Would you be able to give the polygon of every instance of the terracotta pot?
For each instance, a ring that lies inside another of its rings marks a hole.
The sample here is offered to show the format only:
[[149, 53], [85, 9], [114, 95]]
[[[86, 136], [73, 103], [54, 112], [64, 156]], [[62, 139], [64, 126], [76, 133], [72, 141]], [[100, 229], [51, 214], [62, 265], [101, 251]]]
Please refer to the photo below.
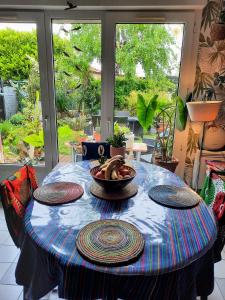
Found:
[[168, 162], [163, 161], [159, 158], [155, 157], [153, 160], [153, 162], [154, 164], [166, 169], [172, 172], [173, 173], [175, 172], [176, 168], [179, 163], [180, 162], [176, 159], [174, 157], [172, 161], [166, 161]]
[[211, 40], [214, 41], [220, 41], [225, 39], [225, 24], [215, 23], [213, 24], [212, 24], [210, 32]]
[[193, 101], [195, 102], [190, 102], [186, 103], [191, 121], [196, 122], [207, 122], [215, 120], [215, 119], [217, 116], [222, 101]]
[[101, 140], [101, 134], [95, 131], [94, 130], [93, 137], [94, 138], [96, 142], [100, 142]]
[[112, 157], [118, 155], [123, 155], [121, 156], [125, 157], [125, 152], [126, 148], [125, 147], [121, 147], [117, 148], [112, 146], [110, 146], [110, 156]]

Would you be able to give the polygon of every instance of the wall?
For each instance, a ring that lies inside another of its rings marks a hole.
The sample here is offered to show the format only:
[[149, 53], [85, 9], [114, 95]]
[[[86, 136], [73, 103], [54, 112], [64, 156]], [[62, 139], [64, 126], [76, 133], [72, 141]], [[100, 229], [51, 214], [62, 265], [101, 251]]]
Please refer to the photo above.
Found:
[[[223, 100], [219, 114], [215, 122], [217, 126], [225, 126], [225, 40], [213, 42], [210, 35], [210, 30], [212, 25], [217, 19], [218, 13], [220, 8], [219, 1], [209, 1], [203, 10], [202, 16], [201, 29], [199, 40], [198, 56], [194, 89], [194, 99], [201, 100], [206, 87], [215, 92], [216, 98], [218, 100]], [[184, 178], [187, 183], [190, 184], [192, 179], [192, 172], [194, 159], [198, 145], [199, 134], [200, 128], [200, 124], [190, 123], [188, 128], [187, 147], [186, 157], [185, 161]]]

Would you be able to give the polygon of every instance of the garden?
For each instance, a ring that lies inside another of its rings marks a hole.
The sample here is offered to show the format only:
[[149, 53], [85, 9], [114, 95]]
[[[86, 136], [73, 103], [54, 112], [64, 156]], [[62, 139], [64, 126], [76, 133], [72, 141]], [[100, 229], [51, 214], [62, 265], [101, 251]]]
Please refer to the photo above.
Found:
[[[99, 116], [101, 108], [101, 24], [57, 24], [57, 31], [55, 28], [53, 41], [55, 78], [55, 100], [57, 112], [58, 146], [60, 158], [69, 159], [71, 154], [70, 144], [81, 142], [94, 134], [100, 134], [100, 119], [94, 120], [94, 116]], [[137, 118], [139, 126], [143, 128], [143, 133], [135, 135], [136, 140], [141, 142], [143, 138], [155, 138], [156, 134], [149, 126], [145, 127], [146, 122], [138, 111], [147, 105], [156, 93], [161, 107], [174, 107], [177, 90], [177, 76], [171, 76], [173, 68], [180, 69], [176, 60], [176, 43], [173, 31], [165, 25], [153, 24], [118, 24], [116, 30], [115, 98], [115, 114], [125, 112], [131, 117]], [[41, 106], [40, 99], [40, 79], [38, 61], [36, 31], [17, 31], [13, 29], [7, 28], [0, 30], [0, 76], [2, 80], [2, 89], [6, 86], [11, 86], [15, 89], [18, 104], [17, 111], [7, 119], [0, 120], [0, 141], [2, 150], [1, 163], [22, 162], [32, 158], [35, 163], [42, 163], [44, 159], [44, 143]], [[116, 122], [126, 133], [132, 130], [127, 123]], [[142, 108], [137, 103], [141, 96], [144, 101]]]

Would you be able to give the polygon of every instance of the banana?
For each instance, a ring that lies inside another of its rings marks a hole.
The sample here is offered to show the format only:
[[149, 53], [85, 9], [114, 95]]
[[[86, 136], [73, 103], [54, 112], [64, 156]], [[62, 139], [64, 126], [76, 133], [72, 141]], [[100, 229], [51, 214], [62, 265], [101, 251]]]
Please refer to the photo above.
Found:
[[113, 157], [112, 158], [107, 160], [104, 164], [100, 166], [100, 170], [105, 169], [109, 164], [110, 163], [112, 162], [110, 161], [118, 160], [124, 163], [125, 163], [124, 160], [123, 156], [119, 155], [117, 155]]
[[105, 179], [110, 180], [110, 177], [113, 169], [122, 165], [123, 163], [122, 161], [118, 159], [113, 159], [115, 160], [112, 160], [109, 162], [107, 167], [105, 171]]
[[111, 176], [112, 181], [113, 180], [117, 180], [118, 178], [118, 176], [116, 172], [115, 167], [112, 171]]

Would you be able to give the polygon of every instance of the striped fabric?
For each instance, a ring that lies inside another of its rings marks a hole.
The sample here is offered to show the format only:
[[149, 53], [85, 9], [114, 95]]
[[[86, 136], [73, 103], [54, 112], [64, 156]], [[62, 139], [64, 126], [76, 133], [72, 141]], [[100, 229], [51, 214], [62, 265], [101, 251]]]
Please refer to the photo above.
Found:
[[[134, 167], [137, 171], [137, 175], [134, 181], [139, 187], [138, 195], [128, 200], [120, 202], [111, 202], [99, 200], [90, 194], [89, 189], [92, 180], [89, 174], [90, 165], [88, 161], [84, 161], [76, 165], [70, 165], [53, 170], [46, 178], [43, 184], [59, 181], [69, 181], [81, 184], [85, 191], [83, 197], [73, 203], [60, 206], [45, 206], [32, 200], [27, 209], [25, 219], [25, 227], [29, 236], [36, 245], [54, 258], [54, 263], [59, 265], [59, 272], [57, 276], [58, 281], [60, 276], [59, 289], [59, 296], [69, 299], [93, 299], [111, 294], [109, 289], [115, 289], [115, 293], [124, 299], [147, 299], [151, 294], [156, 295], [156, 288], [163, 278], [167, 288], [174, 296], [168, 297], [168, 291], [164, 291], [165, 297], [160, 291], [161, 299], [194, 299], [190, 293], [196, 296], [196, 290], [190, 291], [190, 287], [184, 288], [182, 293], [188, 289], [190, 298], [176, 298], [175, 295], [183, 283], [176, 281], [186, 276], [192, 278], [189, 284], [196, 288], [195, 275], [199, 271], [196, 266], [209, 256], [202, 256], [212, 247], [217, 234], [215, 221], [212, 213], [203, 201], [196, 208], [185, 210], [170, 209], [161, 206], [149, 199], [147, 193], [150, 188], [158, 184], [170, 184], [184, 187], [183, 181], [173, 174], [166, 170], [156, 166], [143, 163], [134, 162]], [[129, 266], [115, 267], [104, 267], [95, 265], [83, 259], [76, 250], [75, 241], [78, 231], [84, 226], [92, 221], [111, 218], [123, 220], [133, 224], [141, 231], [145, 238], [145, 249], [139, 260]], [[214, 273], [211, 269], [211, 278]], [[151, 297], [149, 299], [160, 299]], [[191, 263], [197, 260], [197, 263]]]

